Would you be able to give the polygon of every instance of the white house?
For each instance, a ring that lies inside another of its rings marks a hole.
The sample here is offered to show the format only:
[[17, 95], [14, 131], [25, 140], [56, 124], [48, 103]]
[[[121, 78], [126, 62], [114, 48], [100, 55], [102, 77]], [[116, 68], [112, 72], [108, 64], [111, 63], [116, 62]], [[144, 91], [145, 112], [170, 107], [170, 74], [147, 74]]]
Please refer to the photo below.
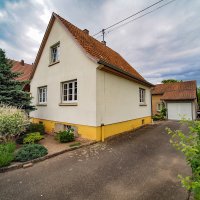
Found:
[[116, 134], [134, 129], [144, 124], [151, 123], [151, 99], [150, 88], [153, 85], [148, 82], [118, 54], [109, 47], [90, 36], [88, 30], [81, 30], [56, 14], [53, 13], [43, 39], [35, 61], [35, 70], [32, 77], [31, 86], [31, 92], [33, 97], [33, 104], [37, 106], [37, 111], [31, 112], [31, 116], [34, 122], [45, 124], [47, 133], [53, 133], [59, 129], [64, 129], [73, 126], [81, 136], [87, 138], [99, 141]]

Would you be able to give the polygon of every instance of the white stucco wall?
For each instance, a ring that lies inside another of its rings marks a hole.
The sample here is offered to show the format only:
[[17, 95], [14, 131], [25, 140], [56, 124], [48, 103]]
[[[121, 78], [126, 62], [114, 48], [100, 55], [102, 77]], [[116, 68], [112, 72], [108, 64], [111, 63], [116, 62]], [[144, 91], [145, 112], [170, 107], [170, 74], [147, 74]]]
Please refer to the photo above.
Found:
[[[73, 123], [78, 124], [96, 126], [96, 70], [97, 64], [96, 64], [84, 54], [80, 47], [71, 36], [58, 21], [55, 21], [45, 46], [33, 78], [31, 82], [31, 91], [33, 98], [34, 96], [33, 103], [35, 106], [37, 103], [37, 91], [38, 87], [42, 86], [47, 85], [47, 106], [37, 106], [37, 110], [30, 113], [31, 117], [56, 121]], [[78, 106], [59, 106], [59, 103], [61, 103], [61, 82], [66, 81], [72, 80], [77, 78], [78, 92]], [[49, 67], [49, 62], [50, 46], [51, 46], [58, 42], [60, 40], [60, 63], [54, 65]]]
[[[97, 125], [100, 125], [102, 123], [106, 125], [109, 124], [125, 121], [144, 117], [151, 116], [151, 96], [149, 88], [126, 79], [117, 76], [106, 72], [101, 71], [97, 69]], [[144, 88], [146, 91], [146, 106], [139, 106], [139, 88]]]

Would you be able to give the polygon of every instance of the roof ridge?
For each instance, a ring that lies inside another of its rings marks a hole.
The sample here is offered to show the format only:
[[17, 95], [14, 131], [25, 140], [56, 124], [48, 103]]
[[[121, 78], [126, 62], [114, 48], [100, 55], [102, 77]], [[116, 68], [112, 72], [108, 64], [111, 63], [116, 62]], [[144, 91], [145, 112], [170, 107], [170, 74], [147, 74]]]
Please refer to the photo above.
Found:
[[179, 82], [165, 83], [160, 83], [155, 85], [155, 86], [162, 85], [176, 84], [178, 84], [190, 82], [196, 82], [196, 80], [190, 80], [186, 81]]
[[59, 15], [55, 13], [52, 14], [59, 19], [66, 27], [73, 36], [88, 54], [92, 56], [97, 62], [101, 60], [114, 66], [121, 69], [121, 70], [129, 73], [141, 80], [147, 82], [128, 62], [117, 52], [108, 46], [102, 43], [101, 42], [90, 35], [84, 32], [84, 31], [73, 24]]
[[108, 48], [113, 51], [117, 54], [121, 56], [122, 57], [121, 55], [110, 47], [106, 45], [105, 45], [101, 42], [92, 36], [86, 33], [81, 29], [67, 20], [56, 13], [54, 11], [55, 16], [56, 14], [57, 16], [65, 21], [75, 28], [87, 35], [87, 36], [91, 38], [97, 42], [101, 45], [103, 46], [101, 47]]

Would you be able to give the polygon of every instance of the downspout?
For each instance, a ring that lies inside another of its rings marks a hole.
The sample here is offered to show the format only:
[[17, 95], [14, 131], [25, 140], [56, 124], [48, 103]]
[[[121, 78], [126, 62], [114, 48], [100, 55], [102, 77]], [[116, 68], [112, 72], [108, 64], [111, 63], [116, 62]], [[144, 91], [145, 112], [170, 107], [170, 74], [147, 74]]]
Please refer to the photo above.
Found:
[[103, 84], [104, 82], [103, 86], [103, 90], [104, 96], [103, 94], [104, 101], [103, 99], [104, 107], [102, 114], [103, 116], [101, 118], [101, 141], [104, 142], [105, 138], [105, 126], [103, 122], [104, 121], [104, 117], [106, 112], [106, 108], [105, 95], [105, 72], [103, 72]]
[[104, 142], [105, 136], [105, 128], [103, 122], [101, 125], [101, 141]]

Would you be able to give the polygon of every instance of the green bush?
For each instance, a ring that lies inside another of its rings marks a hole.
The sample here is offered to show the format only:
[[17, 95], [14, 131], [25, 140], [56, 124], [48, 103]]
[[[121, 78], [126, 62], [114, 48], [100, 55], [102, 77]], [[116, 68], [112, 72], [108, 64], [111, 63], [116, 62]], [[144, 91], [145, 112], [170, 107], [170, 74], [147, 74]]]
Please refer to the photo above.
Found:
[[34, 132], [36, 133], [31, 133], [26, 135], [23, 140], [23, 143], [26, 144], [33, 144], [39, 141], [45, 137], [43, 136], [38, 132]]
[[26, 137], [28, 133], [24, 133], [22, 134], [21, 134], [17, 137], [15, 141], [16, 141], [17, 144], [24, 144], [23, 141], [25, 137]]
[[35, 159], [41, 157], [46, 156], [44, 155], [48, 154], [48, 150], [43, 146], [39, 144], [29, 144], [25, 145], [17, 151], [15, 160], [18, 161], [23, 162]]
[[40, 123], [30, 123], [26, 130], [27, 133], [31, 133], [38, 132], [43, 135], [45, 134], [45, 129], [44, 124]]
[[188, 133], [185, 133], [180, 130], [172, 130], [168, 128], [167, 129], [168, 134], [171, 135], [170, 143], [178, 150], [182, 152], [185, 156], [188, 164], [190, 165], [192, 173], [192, 176], [188, 176], [184, 177], [180, 175], [179, 176], [180, 179], [183, 187], [184, 187], [190, 192], [188, 193], [192, 192], [193, 195], [195, 200], [200, 200], [200, 121], [186, 121], [184, 120], [180, 123], [183, 123], [187, 125], [189, 130]]
[[165, 107], [163, 107], [160, 112], [160, 113], [153, 116], [152, 117], [153, 120], [155, 121], [164, 120], [166, 118], [167, 110]]
[[153, 116], [152, 115], [152, 119], [155, 121], [163, 120], [164, 119], [162, 115], [157, 114]]
[[14, 152], [16, 148], [16, 147], [15, 143], [11, 142], [7, 142], [9, 143], [1, 144], [0, 145], [0, 167], [2, 167], [10, 165], [10, 164], [14, 159]]
[[74, 130], [72, 129], [68, 129], [70, 130], [61, 131], [57, 133], [56, 134], [56, 138], [59, 142], [64, 143], [65, 143], [69, 142], [74, 141], [75, 137], [74, 134]]
[[17, 135], [18, 135], [24, 131], [26, 127], [29, 123], [28, 117], [26, 113], [22, 110], [11, 106], [8, 106], [0, 104], [0, 138], [5, 141]]

